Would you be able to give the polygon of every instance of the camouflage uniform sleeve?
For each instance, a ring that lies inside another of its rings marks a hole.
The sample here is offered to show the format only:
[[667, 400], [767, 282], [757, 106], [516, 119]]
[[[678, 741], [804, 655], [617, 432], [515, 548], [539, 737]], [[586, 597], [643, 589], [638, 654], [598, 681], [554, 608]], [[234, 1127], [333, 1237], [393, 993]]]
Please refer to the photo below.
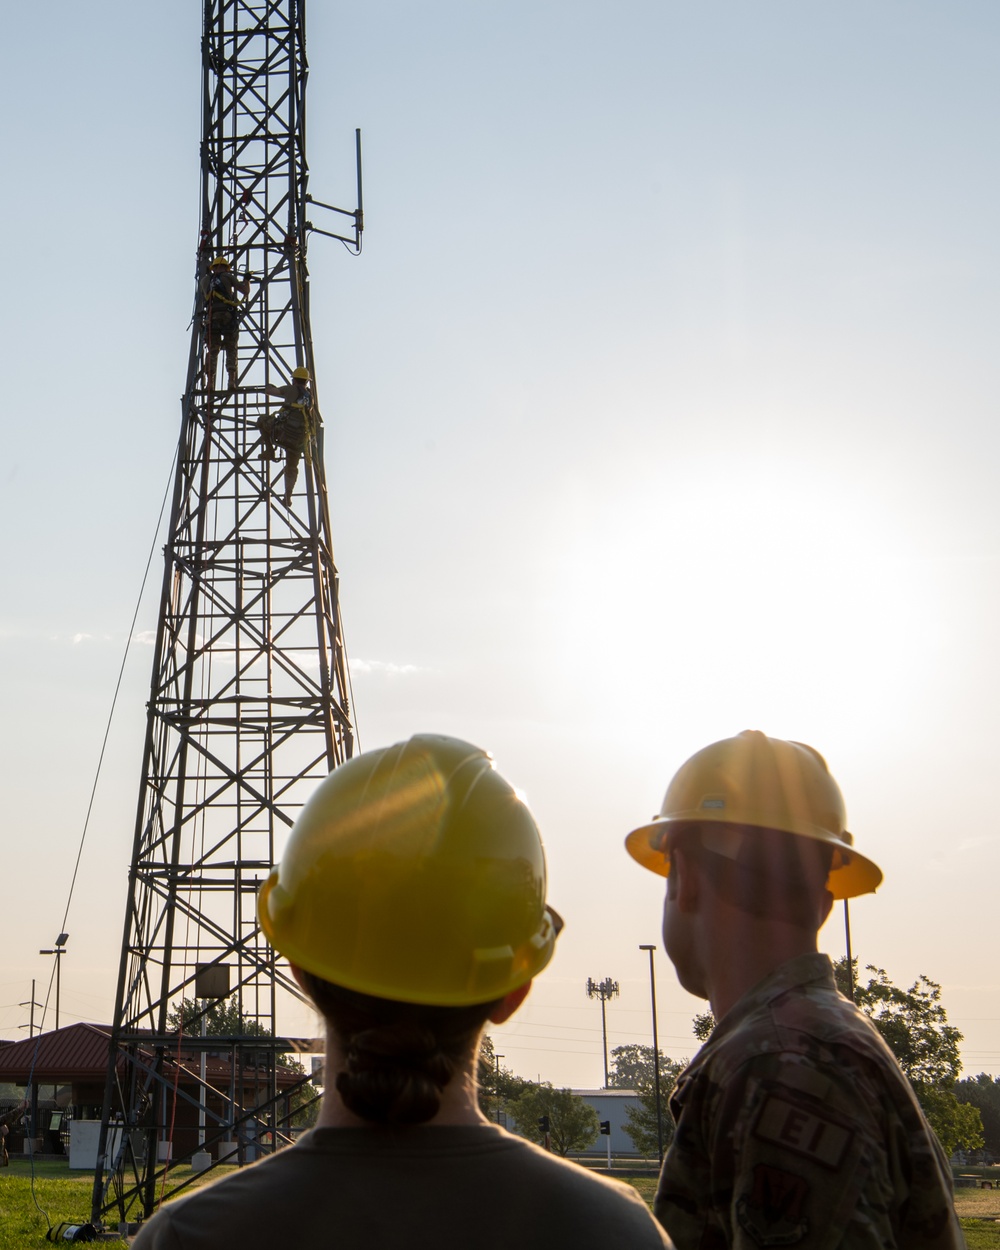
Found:
[[797, 1055], [771, 1058], [760, 1056], [743, 1066], [741, 1078], [720, 1089], [714, 1124], [714, 1154], [720, 1169], [718, 1191], [727, 1203], [732, 1247], [795, 1247], [799, 1250], [872, 1250], [896, 1244], [891, 1220], [893, 1189], [877, 1123], [860, 1090], [845, 1098], [832, 1080]]
[[732, 1178], [728, 1197], [732, 1247], [785, 1246], [805, 1250], [863, 1250], [904, 1245], [913, 1250], [951, 1250], [964, 1245], [955, 1214], [947, 1167], [941, 1164], [939, 1146], [921, 1117], [906, 1124], [877, 1070], [868, 1071], [861, 1065], [840, 1070], [815, 1066], [803, 1055], [759, 1056], [745, 1066], [744, 1075], [719, 1094], [717, 1152]]

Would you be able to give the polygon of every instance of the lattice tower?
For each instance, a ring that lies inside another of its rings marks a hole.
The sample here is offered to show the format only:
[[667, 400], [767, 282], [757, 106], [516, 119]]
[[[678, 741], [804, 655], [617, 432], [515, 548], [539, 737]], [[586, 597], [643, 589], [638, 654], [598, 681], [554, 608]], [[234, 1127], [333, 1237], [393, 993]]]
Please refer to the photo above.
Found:
[[[281, 1037], [282, 1009], [301, 993], [259, 933], [255, 898], [300, 807], [321, 777], [352, 754], [353, 738], [323, 456], [323, 428], [310, 330], [306, 243], [309, 232], [305, 124], [306, 61], [303, 0], [204, 0], [202, 197], [195, 279], [195, 305], [156, 639], [93, 1214], [135, 1221], [176, 1189], [163, 1167], [173, 1124], [173, 1165], [192, 1154], [177, 1127], [199, 1117], [205, 1126], [194, 1145], [217, 1156], [220, 1141], [240, 1163], [283, 1141], [291, 1092], [280, 1055], [294, 1046]], [[289, 507], [282, 504], [281, 461], [266, 460], [257, 420], [282, 408], [265, 388], [286, 385], [301, 366], [312, 374], [312, 406], [299, 476]], [[225, 350], [219, 354], [218, 379], [208, 377], [211, 306], [201, 288], [214, 258], [226, 258], [239, 281], [251, 274], [239, 326], [235, 390], [225, 390]], [[223, 998], [239, 1024], [226, 1036], [201, 1043], [202, 1022]], [[361, 251], [360, 138], [357, 210], [348, 212], [350, 235], [334, 235]], [[184, 999], [188, 1016], [181, 1037], [171, 1026]]]

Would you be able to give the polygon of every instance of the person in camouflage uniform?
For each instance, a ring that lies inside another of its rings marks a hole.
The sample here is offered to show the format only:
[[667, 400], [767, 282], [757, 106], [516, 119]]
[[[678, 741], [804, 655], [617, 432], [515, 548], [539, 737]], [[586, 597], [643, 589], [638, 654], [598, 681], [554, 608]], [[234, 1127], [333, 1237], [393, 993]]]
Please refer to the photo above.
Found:
[[873, 891], [883, 879], [880, 869], [853, 848], [840, 792], [822, 757], [810, 747], [749, 731], [706, 747], [684, 764], [669, 786], [659, 816], [629, 834], [625, 846], [638, 862], [668, 879], [663, 921], [664, 946], [684, 989], [709, 1000], [718, 1024], [679, 1081], [669, 1102], [677, 1128], [663, 1165], [653, 1210], [679, 1250], [739, 1248], [959, 1250], [965, 1244], [954, 1209], [950, 1168], [908, 1081], [871, 1021], [837, 990], [829, 958], [817, 952], [817, 934], [835, 900]]
[[276, 448], [281, 447], [285, 453], [285, 465], [283, 473], [284, 494], [283, 501], [286, 507], [290, 507], [293, 489], [297, 479], [299, 462], [304, 452], [308, 457], [313, 405], [309, 370], [301, 366], [293, 371], [291, 384], [284, 386], [266, 385], [266, 393], [284, 401], [276, 416], [265, 413], [256, 422], [262, 436], [264, 458], [277, 460]]

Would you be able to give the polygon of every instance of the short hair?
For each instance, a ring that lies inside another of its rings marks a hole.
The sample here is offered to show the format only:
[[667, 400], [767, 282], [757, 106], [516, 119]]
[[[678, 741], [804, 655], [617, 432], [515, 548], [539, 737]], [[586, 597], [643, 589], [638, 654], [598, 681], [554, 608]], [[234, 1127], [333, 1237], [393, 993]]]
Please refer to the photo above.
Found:
[[[716, 893], [731, 905], [755, 917], [776, 919], [815, 932], [824, 919], [827, 883], [835, 848], [817, 839], [761, 827], [710, 822], [684, 822], [671, 827], [665, 840], [669, 852], [679, 849], [699, 863]], [[673, 897], [671, 885], [672, 873], [668, 875], [668, 894]]]
[[466, 1006], [448, 1007], [406, 1003], [377, 997], [340, 986], [300, 969], [303, 985], [341, 1045], [345, 1067], [335, 1075], [335, 1086], [346, 1107], [361, 1118], [379, 1124], [419, 1124], [431, 1119], [439, 1110], [441, 1093], [455, 1074], [466, 1065], [489, 1015], [500, 1000]]

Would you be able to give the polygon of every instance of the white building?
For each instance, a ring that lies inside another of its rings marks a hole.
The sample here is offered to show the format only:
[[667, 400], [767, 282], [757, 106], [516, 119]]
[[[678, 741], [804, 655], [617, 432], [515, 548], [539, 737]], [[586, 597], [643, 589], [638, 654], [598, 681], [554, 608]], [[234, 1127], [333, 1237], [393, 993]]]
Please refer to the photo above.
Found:
[[[610, 1138], [611, 1152], [613, 1156], [639, 1155], [635, 1145], [625, 1131], [626, 1121], [626, 1109], [629, 1105], [639, 1107], [638, 1095], [632, 1090], [599, 1088], [595, 1089], [575, 1089], [571, 1091], [594, 1109], [600, 1121], [610, 1121]], [[600, 1135], [592, 1146], [580, 1153], [586, 1157], [607, 1155], [608, 1136]]]

